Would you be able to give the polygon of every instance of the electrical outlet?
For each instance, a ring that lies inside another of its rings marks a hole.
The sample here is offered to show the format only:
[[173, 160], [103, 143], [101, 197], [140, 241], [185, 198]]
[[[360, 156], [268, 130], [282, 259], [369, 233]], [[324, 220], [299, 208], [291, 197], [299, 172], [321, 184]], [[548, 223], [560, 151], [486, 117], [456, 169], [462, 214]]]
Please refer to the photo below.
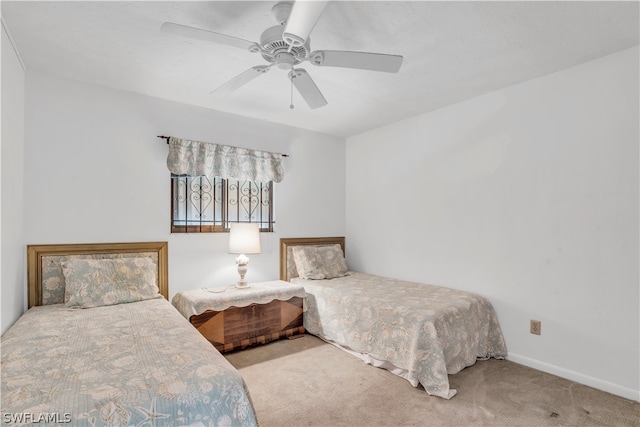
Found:
[[533, 334], [537, 335], [541, 335], [541, 321], [535, 320], [531, 320], [530, 323], [530, 333]]

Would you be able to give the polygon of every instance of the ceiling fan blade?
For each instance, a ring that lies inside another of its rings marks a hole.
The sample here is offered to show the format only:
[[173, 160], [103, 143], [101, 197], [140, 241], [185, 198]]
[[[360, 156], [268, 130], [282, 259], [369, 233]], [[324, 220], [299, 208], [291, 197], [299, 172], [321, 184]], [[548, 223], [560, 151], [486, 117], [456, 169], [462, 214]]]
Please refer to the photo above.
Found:
[[270, 69], [273, 64], [271, 65], [265, 65], [255, 66], [245, 71], [224, 84], [216, 89], [210, 93], [211, 95], [222, 96], [226, 95], [238, 89], [249, 82], [262, 74], [266, 73]]
[[293, 69], [289, 74], [289, 78], [292, 79], [293, 84], [311, 109], [315, 109], [323, 106], [328, 103], [308, 73], [303, 69]]
[[309, 61], [313, 64], [319, 66], [325, 66], [349, 68], [393, 73], [398, 72], [403, 62], [403, 57], [399, 55], [393, 55], [374, 53], [345, 51], [323, 50], [321, 51], [313, 51], [309, 57]]
[[312, 31], [324, 9], [328, 1], [308, 0], [297, 0], [294, 3], [283, 32], [283, 40], [291, 47], [303, 46], [307, 40], [311, 31]]
[[254, 42], [239, 38], [219, 33], [193, 27], [186, 26], [168, 22], [166, 22], [161, 25], [161, 32], [199, 40], [208, 41], [240, 48], [252, 52], [256, 52], [260, 50], [259, 45]]

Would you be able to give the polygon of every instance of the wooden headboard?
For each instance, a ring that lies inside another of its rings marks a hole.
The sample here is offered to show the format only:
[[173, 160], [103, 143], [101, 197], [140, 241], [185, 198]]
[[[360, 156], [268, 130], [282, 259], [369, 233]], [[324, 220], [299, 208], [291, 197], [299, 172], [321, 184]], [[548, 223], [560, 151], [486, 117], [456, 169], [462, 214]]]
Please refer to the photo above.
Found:
[[69, 256], [109, 258], [117, 258], [139, 256], [147, 256], [153, 259], [157, 266], [157, 273], [158, 287], [161, 294], [168, 300], [168, 242], [134, 242], [130, 243], [51, 244], [47, 245], [27, 245], [27, 275], [28, 297], [28, 307], [43, 305], [43, 297], [47, 292], [43, 287], [44, 272], [53, 272], [54, 276], [60, 270], [59, 262]]
[[291, 255], [291, 248], [295, 246], [308, 245], [316, 245], [320, 246], [325, 245], [340, 244], [344, 255], [345, 253], [345, 237], [315, 237], [311, 238], [280, 238], [280, 280], [288, 281], [295, 276], [295, 264]]

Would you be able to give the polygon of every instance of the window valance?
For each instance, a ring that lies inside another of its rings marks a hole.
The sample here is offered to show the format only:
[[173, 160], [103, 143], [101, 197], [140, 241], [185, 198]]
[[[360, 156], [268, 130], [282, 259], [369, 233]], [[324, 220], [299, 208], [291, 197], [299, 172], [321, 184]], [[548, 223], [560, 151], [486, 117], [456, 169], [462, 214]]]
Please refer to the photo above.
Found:
[[262, 182], [281, 182], [284, 177], [284, 172], [281, 160], [282, 154], [217, 144], [171, 137], [168, 139], [169, 151], [167, 159], [167, 166], [171, 173], [178, 175], [201, 176], [229, 178]]

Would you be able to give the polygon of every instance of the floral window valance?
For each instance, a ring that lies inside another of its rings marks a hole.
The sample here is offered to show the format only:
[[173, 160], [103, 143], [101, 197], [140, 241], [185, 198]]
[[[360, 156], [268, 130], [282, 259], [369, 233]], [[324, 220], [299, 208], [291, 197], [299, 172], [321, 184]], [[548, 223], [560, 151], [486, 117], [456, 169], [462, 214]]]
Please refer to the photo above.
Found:
[[171, 173], [178, 175], [220, 177], [225, 179], [229, 178], [262, 182], [281, 182], [284, 177], [284, 172], [281, 160], [282, 154], [210, 143], [170, 137], [168, 141], [169, 145], [169, 153], [167, 159], [167, 166]]

